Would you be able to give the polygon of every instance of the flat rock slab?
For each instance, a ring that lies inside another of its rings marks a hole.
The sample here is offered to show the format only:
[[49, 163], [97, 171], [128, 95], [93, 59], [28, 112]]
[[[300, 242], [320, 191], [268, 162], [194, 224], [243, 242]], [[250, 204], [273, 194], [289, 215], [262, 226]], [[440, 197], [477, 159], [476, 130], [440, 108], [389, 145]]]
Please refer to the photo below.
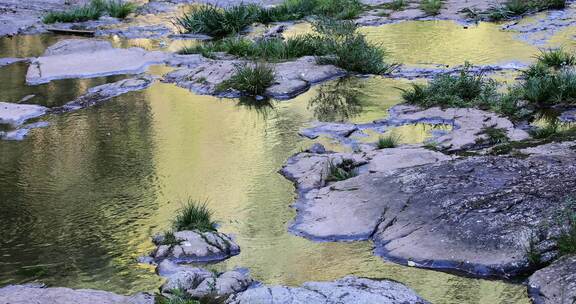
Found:
[[428, 302], [420, 297], [411, 289], [399, 283], [386, 280], [373, 280], [349, 276], [332, 282], [308, 282], [299, 287], [273, 286], [265, 286], [249, 289], [241, 293], [236, 294], [229, 298], [226, 303], [231, 304], [298, 304], [300, 303], [315, 304], [351, 303], [360, 304], [424, 304]]
[[142, 293], [131, 296], [125, 296], [105, 291], [86, 289], [75, 289], [57, 287], [51, 288], [45, 288], [39, 285], [10, 285], [0, 289], [0, 304], [95, 304], [154, 304], [154, 296]]
[[[383, 213], [387, 207], [374, 199], [374, 193], [363, 193], [358, 191], [360, 186], [351, 179], [349, 183], [338, 182], [332, 183], [327, 182], [330, 164], [337, 165], [346, 159], [353, 160], [357, 167], [355, 170], [360, 173], [371, 172], [390, 172], [394, 170], [449, 160], [454, 158], [437, 152], [417, 147], [397, 148], [376, 150], [364, 153], [328, 153], [324, 154], [300, 153], [290, 158], [280, 172], [294, 182], [300, 194], [300, 198], [294, 206], [298, 211], [297, 217], [290, 227], [292, 232], [315, 240], [326, 241], [339, 241], [364, 240], [370, 237], [380, 222]], [[325, 196], [334, 193], [338, 193], [338, 200], [323, 200]]]
[[0, 58], [0, 68], [14, 63], [21, 62], [25, 62], [29, 60], [28, 58]]
[[35, 118], [43, 115], [47, 112], [48, 108], [42, 106], [31, 104], [20, 104], [12, 103], [0, 102], [0, 124], [9, 124], [15, 126], [20, 125], [29, 119]]
[[157, 262], [167, 259], [179, 263], [208, 262], [212, 262], [224, 260], [240, 253], [240, 247], [235, 243], [231, 237], [223, 233], [216, 232], [181, 231], [173, 233], [177, 242], [170, 244], [166, 244], [164, 235], [158, 235], [154, 237], [153, 242], [158, 246], [150, 256]]
[[166, 277], [166, 281], [160, 289], [163, 294], [169, 296], [174, 289], [180, 289], [186, 292], [190, 296], [194, 298], [201, 298], [207, 296], [219, 298], [226, 298], [232, 294], [244, 291], [251, 286], [254, 282], [247, 269], [237, 269], [221, 273], [216, 273], [200, 268], [189, 266], [178, 265], [168, 260], [165, 260], [158, 265], [157, 271], [160, 275]]
[[563, 163], [540, 157], [522, 159], [499, 157], [479, 157], [450, 160], [441, 155], [414, 156], [416, 164], [407, 162], [407, 168], [388, 171], [403, 159], [380, 154], [362, 156], [368, 163], [360, 167], [373, 169], [360, 171], [360, 175], [346, 180], [327, 184], [322, 180], [327, 154], [312, 155], [304, 154], [298, 155], [287, 163], [282, 173], [298, 185], [299, 197], [295, 205], [297, 216], [291, 227], [292, 232], [317, 241], [342, 241], [371, 239], [375, 242], [376, 253], [392, 261], [426, 268], [452, 270], [480, 277], [512, 277], [530, 272], [532, 268], [528, 261], [527, 249], [533, 235], [538, 234], [538, 240], [532, 240], [546, 262], [555, 257], [554, 240], [565, 224], [557, 219], [570, 207], [565, 203], [568, 196], [576, 196], [576, 165], [573, 157], [565, 154]]
[[114, 48], [110, 42], [102, 40], [74, 39], [61, 41], [48, 48], [43, 56], [33, 59], [30, 65], [26, 77], [27, 84], [40, 84], [49, 82], [53, 80], [73, 78], [87, 78], [98, 77], [122, 74], [136, 74], [144, 72], [149, 65], [158, 64], [162, 63], [172, 55], [160, 51], [150, 52], [140, 48], [136, 48], [122, 49]]
[[529, 293], [535, 304], [569, 304], [576, 303], [576, 256], [573, 255], [560, 258], [549, 266], [535, 272], [529, 279]]

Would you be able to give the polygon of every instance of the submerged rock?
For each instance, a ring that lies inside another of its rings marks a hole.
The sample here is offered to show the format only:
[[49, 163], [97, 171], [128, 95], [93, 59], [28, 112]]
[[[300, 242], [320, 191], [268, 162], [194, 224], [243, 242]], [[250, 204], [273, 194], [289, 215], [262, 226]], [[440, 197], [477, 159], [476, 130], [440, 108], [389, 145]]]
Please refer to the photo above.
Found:
[[411, 289], [399, 283], [386, 280], [373, 280], [351, 276], [348, 276], [332, 282], [310, 282], [304, 283], [301, 287], [267, 286], [252, 288], [240, 293], [236, 294], [229, 298], [226, 303], [231, 304], [295, 304], [299, 303], [314, 304], [348, 303], [363, 304], [424, 304], [428, 302], [420, 297]]
[[20, 104], [12, 103], [0, 102], [0, 124], [9, 124], [15, 126], [21, 125], [27, 120], [38, 117], [43, 115], [47, 112], [48, 108], [39, 105], [31, 104]]
[[139, 48], [134, 48], [124, 49], [114, 48], [110, 42], [102, 40], [72, 39], [61, 41], [49, 47], [43, 56], [33, 59], [29, 67], [26, 77], [27, 84], [39, 84], [58, 79], [79, 78], [86, 78], [106, 76], [122, 74], [136, 74], [144, 72], [149, 65], [162, 63], [170, 57], [170, 54], [157, 51], [153, 52], [149, 52]]
[[174, 232], [175, 240], [167, 240], [164, 235], [156, 235], [152, 241], [158, 246], [151, 255], [157, 262], [167, 259], [178, 263], [209, 262], [220, 261], [240, 253], [240, 248], [231, 237], [223, 233], [212, 231], [207, 232], [189, 231]]
[[126, 296], [100, 290], [84, 289], [75, 289], [56, 287], [46, 288], [42, 285], [36, 284], [30, 284], [26, 285], [10, 285], [0, 289], [0, 304], [95, 304], [155, 304], [154, 296], [149, 294], [141, 293], [131, 296]]
[[143, 75], [138, 77], [126, 79], [115, 82], [102, 85], [91, 88], [86, 93], [74, 100], [60, 107], [51, 109], [51, 112], [66, 112], [73, 111], [95, 105], [126, 93], [145, 89], [152, 85], [154, 78], [149, 75]]
[[200, 268], [178, 265], [170, 261], [166, 260], [159, 264], [157, 271], [160, 275], [166, 277], [166, 281], [160, 289], [163, 294], [169, 296], [176, 289], [181, 289], [194, 298], [210, 297], [215, 298], [226, 298], [232, 294], [244, 291], [251, 286], [254, 282], [247, 269], [236, 269], [222, 273], [216, 273]]
[[568, 304], [576, 302], [576, 256], [571, 255], [560, 258], [549, 266], [535, 272], [529, 279], [529, 293], [535, 304], [547, 304], [566, 303]]

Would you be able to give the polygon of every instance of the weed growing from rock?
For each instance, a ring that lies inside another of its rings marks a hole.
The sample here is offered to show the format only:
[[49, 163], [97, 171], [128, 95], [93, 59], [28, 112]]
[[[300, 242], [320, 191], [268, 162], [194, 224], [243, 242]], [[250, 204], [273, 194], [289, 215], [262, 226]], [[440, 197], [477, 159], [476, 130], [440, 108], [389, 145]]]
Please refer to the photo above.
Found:
[[331, 160], [328, 164], [328, 175], [325, 181], [340, 181], [348, 179], [354, 177], [358, 175], [357, 171], [355, 169], [355, 162], [350, 159], [343, 159], [340, 163], [336, 164]]
[[431, 15], [438, 15], [442, 6], [442, 0], [421, 0], [419, 8], [424, 11], [426, 14]]
[[563, 48], [553, 48], [545, 50], [541, 50], [540, 54], [536, 56], [537, 61], [538, 61], [537, 65], [550, 67], [558, 69], [569, 66], [573, 66], [576, 65], [576, 57], [574, 54], [567, 51]]
[[391, 10], [398, 11], [403, 10], [408, 4], [409, 3], [405, 0], [394, 0], [391, 2], [382, 4], [381, 6], [382, 8]]
[[172, 223], [172, 229], [175, 231], [191, 230], [206, 231], [216, 231], [216, 222], [212, 219], [213, 213], [207, 206], [207, 202], [201, 203], [189, 198], [185, 204], [178, 212]]
[[482, 134], [485, 135], [485, 138], [478, 138], [479, 144], [488, 144], [490, 145], [501, 144], [509, 142], [509, 139], [507, 135], [506, 129], [501, 128], [497, 128], [493, 126], [489, 127], [487, 127], [482, 130], [478, 135]]
[[487, 19], [494, 21], [507, 20], [515, 17], [548, 9], [563, 9], [566, 5], [566, 0], [508, 0], [502, 4], [496, 5], [487, 10], [486, 12], [481, 14], [487, 17]]
[[389, 135], [385, 136], [380, 136], [376, 144], [378, 149], [394, 148], [397, 147], [400, 141], [400, 136]]
[[266, 89], [274, 83], [274, 68], [266, 64], [260, 63], [253, 63], [251, 64], [238, 65], [234, 74], [227, 80], [223, 82], [218, 86], [217, 91], [222, 92], [230, 89], [234, 89], [236, 90], [252, 96], [259, 96], [263, 95]]
[[560, 256], [576, 253], [576, 214], [575, 209], [576, 205], [573, 199], [569, 198], [566, 203], [567, 207], [567, 211], [563, 214], [560, 220], [563, 227], [562, 231], [560, 235], [556, 240], [559, 253]]

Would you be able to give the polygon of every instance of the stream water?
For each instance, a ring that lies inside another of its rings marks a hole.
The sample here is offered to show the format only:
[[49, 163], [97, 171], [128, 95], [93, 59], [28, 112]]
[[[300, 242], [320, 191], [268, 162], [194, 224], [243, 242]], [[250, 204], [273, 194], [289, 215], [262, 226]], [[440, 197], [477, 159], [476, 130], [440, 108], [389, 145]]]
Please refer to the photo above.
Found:
[[[126, 294], [144, 290], [155, 291], [161, 283], [152, 268], [136, 263], [136, 258], [153, 249], [149, 236], [167, 228], [174, 213], [188, 197], [207, 201], [221, 225], [220, 231], [235, 234], [242, 251], [240, 255], [210, 267], [220, 270], [247, 266], [255, 278], [265, 283], [294, 285], [313, 280], [331, 280], [350, 274], [374, 278], [387, 278], [403, 282], [434, 303], [528, 303], [525, 286], [499, 281], [478, 280], [393, 264], [373, 256], [370, 242], [316, 243], [287, 233], [287, 226], [295, 214], [290, 207], [295, 195], [293, 185], [277, 172], [288, 157], [308, 147], [313, 142], [298, 136], [298, 130], [316, 120], [366, 122], [386, 116], [387, 109], [400, 101], [400, 93], [396, 88], [408, 85], [408, 80], [373, 77], [335, 81], [319, 86], [290, 101], [271, 102], [269, 106], [257, 107], [238, 100], [200, 96], [170, 84], [158, 83], [143, 91], [126, 94], [102, 105], [63, 115], [47, 116], [50, 127], [35, 129], [24, 141], [0, 141], [0, 285], [38, 280], [51, 285], [103, 289]], [[363, 29], [371, 40], [384, 43], [396, 61], [413, 65], [426, 63], [459, 64], [466, 60], [482, 64], [517, 62], [529, 63], [538, 48], [515, 38], [512, 33], [499, 31], [497, 25], [485, 24], [465, 29], [451, 21], [407, 22]], [[121, 77], [58, 81], [35, 87], [25, 86], [26, 63], [0, 68], [0, 100], [15, 102], [31, 94], [37, 95], [28, 101], [51, 106], [68, 102], [92, 86], [117, 80]], [[0, 57], [36, 56], [62, 36], [0, 37]], [[392, 131], [401, 134], [404, 142], [421, 142], [430, 136], [431, 127], [410, 126]], [[332, 92], [329, 98], [317, 98], [322, 90]], [[329, 139], [320, 139], [330, 148], [339, 149]], [[160, 74], [165, 68], [153, 67], [153, 72]]]

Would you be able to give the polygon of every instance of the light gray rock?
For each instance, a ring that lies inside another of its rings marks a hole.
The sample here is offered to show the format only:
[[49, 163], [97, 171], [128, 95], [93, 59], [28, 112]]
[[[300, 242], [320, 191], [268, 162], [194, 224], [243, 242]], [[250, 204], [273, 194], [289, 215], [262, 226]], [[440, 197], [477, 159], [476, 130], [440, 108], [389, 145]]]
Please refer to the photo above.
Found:
[[529, 155], [533, 157], [547, 157], [557, 159], [561, 161], [564, 160], [569, 160], [576, 159], [576, 141], [566, 141], [564, 142], [554, 142], [542, 145], [527, 148], [520, 150], [521, 153]]
[[352, 133], [358, 130], [358, 126], [354, 124], [348, 123], [316, 122], [313, 127], [308, 128], [300, 130], [299, 135], [312, 139], [316, 139], [321, 135], [327, 135], [333, 137], [333, 138], [346, 137], [350, 136]]
[[570, 110], [563, 112], [558, 119], [564, 122], [576, 122], [576, 110]]
[[349, 276], [332, 282], [310, 282], [304, 283], [302, 287], [265, 286], [249, 289], [241, 293], [236, 294], [229, 298], [226, 303], [231, 304], [328, 304], [344, 303], [367, 304], [423, 304], [428, 302], [420, 297], [411, 289], [399, 283], [386, 280], [373, 280]]
[[569, 304], [576, 303], [576, 256], [571, 255], [560, 258], [549, 266], [535, 272], [529, 279], [529, 293], [535, 304]]
[[12, 103], [0, 102], [0, 124], [9, 124], [15, 126], [21, 125], [27, 120], [38, 117], [43, 115], [47, 112], [48, 108], [42, 106], [31, 104], [20, 104]]
[[152, 39], [156, 39], [166, 37], [174, 33], [173, 32], [172, 29], [167, 26], [163, 24], [155, 24], [151, 25], [128, 26], [100, 29], [95, 32], [95, 36], [116, 36], [127, 39], [135, 39], [139, 38]]
[[0, 68], [14, 63], [21, 62], [25, 62], [29, 60], [28, 58], [0, 58]]
[[174, 289], [179, 289], [183, 290], [189, 295], [194, 298], [210, 297], [217, 298], [226, 298], [232, 294], [244, 291], [254, 283], [247, 269], [237, 269], [221, 273], [214, 273], [201, 268], [177, 265], [170, 261], [165, 260], [158, 265], [158, 273], [166, 278], [166, 282], [161, 286], [161, 292], [165, 295], [169, 296]]
[[16, 129], [7, 131], [0, 131], [0, 139], [2, 140], [6, 140], [19, 141], [24, 139], [29, 133], [32, 129], [47, 127], [50, 124], [47, 122], [41, 122], [43, 121], [39, 122], [28, 124], [21, 126]]
[[[180, 69], [164, 75], [164, 81], [170, 83], [174, 83], [179, 86], [195, 92], [199, 94], [210, 95], [217, 94], [216, 87], [222, 82], [228, 79], [234, 74], [236, 65], [240, 64], [240, 61], [226, 60], [204, 60], [196, 65], [197, 60], [200, 60], [198, 56], [191, 56], [191, 64], [189, 60], [187, 65], [191, 66], [190, 68]], [[183, 60], [181, 56], [179, 60]]]
[[74, 39], [61, 41], [50, 47], [43, 56], [33, 59], [29, 67], [26, 77], [27, 84], [39, 84], [58, 79], [79, 78], [87, 78], [123, 74], [138, 74], [144, 72], [149, 65], [162, 63], [172, 55], [157, 51], [153, 52], [149, 52], [139, 48], [120, 49], [112, 47], [111, 42], [100, 40]]
[[165, 239], [164, 235], [156, 235], [153, 240], [157, 247], [151, 255], [157, 262], [166, 259], [179, 263], [206, 262], [220, 261], [240, 253], [240, 248], [231, 237], [223, 233], [214, 232], [180, 231], [174, 233], [177, 243], [175, 244], [165, 244]]
[[105, 291], [86, 289], [74, 289], [57, 287], [45, 288], [40, 285], [10, 285], [0, 289], [0, 304], [95, 304], [154, 304], [154, 296], [147, 294], [140, 293], [133, 296], [125, 296]]
[[54, 112], [56, 113], [73, 111], [91, 106], [102, 103], [112, 98], [126, 93], [145, 89], [152, 85], [154, 80], [152, 76], [147, 75], [143, 75], [138, 77], [126, 79], [115, 82], [102, 85], [91, 88], [86, 93], [74, 100], [60, 107], [54, 108], [49, 111]]

